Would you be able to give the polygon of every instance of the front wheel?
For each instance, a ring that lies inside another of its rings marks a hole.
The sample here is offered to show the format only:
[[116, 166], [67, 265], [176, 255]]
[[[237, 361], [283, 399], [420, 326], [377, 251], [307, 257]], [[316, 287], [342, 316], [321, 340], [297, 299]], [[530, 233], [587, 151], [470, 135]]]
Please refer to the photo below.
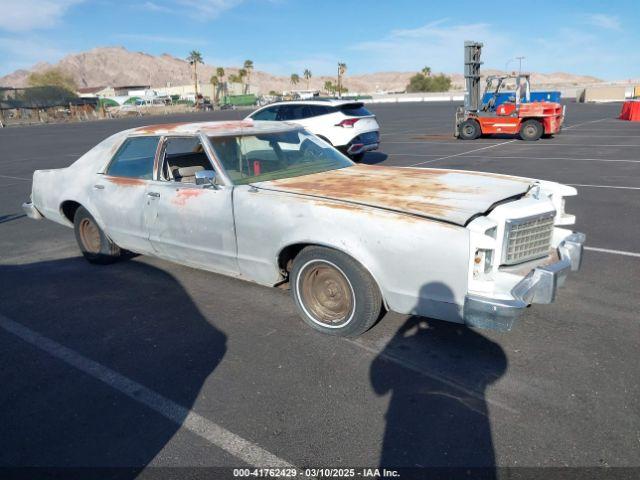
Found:
[[479, 123], [475, 120], [471, 119], [467, 119], [459, 125], [459, 138], [463, 140], [474, 140], [480, 137], [482, 133]]
[[326, 334], [350, 337], [355, 337], [363, 333], [373, 326], [380, 316], [382, 297], [376, 282], [368, 272], [356, 261], [342, 252], [319, 246], [312, 246], [304, 248], [295, 259], [290, 277], [292, 296], [303, 321], [316, 330]]
[[76, 239], [79, 247], [83, 255], [90, 263], [99, 264], [109, 264], [118, 260], [121, 255], [121, 251], [119, 247], [109, 239], [99, 226], [91, 214], [83, 207], [79, 207], [76, 212], [74, 218], [74, 230]]

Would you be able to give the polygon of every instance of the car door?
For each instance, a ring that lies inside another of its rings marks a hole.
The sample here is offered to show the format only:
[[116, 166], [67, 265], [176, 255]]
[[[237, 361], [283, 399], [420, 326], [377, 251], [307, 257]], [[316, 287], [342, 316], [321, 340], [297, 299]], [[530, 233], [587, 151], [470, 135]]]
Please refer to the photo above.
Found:
[[164, 137], [159, 156], [158, 171], [155, 179], [149, 184], [147, 212], [150, 242], [157, 255], [181, 263], [197, 267], [229, 274], [238, 274], [236, 243], [232, 203], [233, 186], [224, 184], [208, 185], [196, 185], [195, 175], [196, 171], [213, 170], [219, 174], [205, 152], [199, 137], [195, 136]]
[[153, 177], [155, 157], [158, 149], [160, 136], [139, 136], [126, 139], [115, 154], [104, 172], [96, 175], [90, 196], [94, 215], [108, 236], [120, 247], [139, 253], [147, 253], [152, 251], [148, 233], [145, 206], [147, 198], [147, 188]]

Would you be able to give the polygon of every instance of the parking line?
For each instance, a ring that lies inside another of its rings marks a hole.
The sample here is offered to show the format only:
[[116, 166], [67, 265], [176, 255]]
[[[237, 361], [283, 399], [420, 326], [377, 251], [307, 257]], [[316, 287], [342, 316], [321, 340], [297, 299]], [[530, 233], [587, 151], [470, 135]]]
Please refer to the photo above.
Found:
[[153, 410], [168, 419], [185, 428], [251, 466], [260, 467], [274, 467], [295, 468], [293, 465], [209, 420], [148, 388], [64, 346], [0, 314], [0, 327], [6, 331], [105, 384]]
[[437, 161], [455, 157], [461, 156], [466, 154], [484, 150], [515, 142], [515, 138], [514, 140], [510, 140], [502, 143], [494, 144], [484, 147], [451, 155], [446, 156], [433, 159], [409, 165], [407, 167], [413, 167]]
[[[636, 163], [640, 163], [640, 160], [614, 159], [581, 158], [565, 157], [544, 157], [522, 156], [491, 156], [471, 155], [467, 155], [468, 158], [493, 159], [521, 159], [544, 160], [557, 160], [580, 161], [586, 161], [617, 162]], [[432, 154], [393, 153], [385, 152], [390, 156], [428, 157], [433, 157], [438, 155]]]
[[31, 181], [31, 179], [20, 177], [10, 176], [4, 175], [0, 175], [0, 178], [5, 178], [18, 180]]
[[632, 252], [616, 250], [602, 248], [585, 246], [584, 249], [586, 250], [605, 253], [620, 255], [640, 258], [640, 253], [636, 253]]
[[601, 188], [622, 189], [636, 190], [640, 190], [640, 187], [615, 186], [605, 185], [600, 185], [580, 184], [567, 184], [567, 185], [579, 187], [586, 187]]
[[607, 120], [611, 120], [611, 117], [605, 117], [600, 119], [588, 121], [572, 125], [565, 127], [563, 127], [563, 130], [567, 130], [588, 124], [595, 123]]

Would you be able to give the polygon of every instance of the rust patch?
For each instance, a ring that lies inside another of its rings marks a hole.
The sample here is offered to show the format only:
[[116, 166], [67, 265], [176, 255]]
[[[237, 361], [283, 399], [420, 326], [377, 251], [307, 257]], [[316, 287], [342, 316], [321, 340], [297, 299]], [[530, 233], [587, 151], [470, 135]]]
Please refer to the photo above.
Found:
[[178, 189], [175, 196], [172, 200], [172, 203], [179, 206], [184, 206], [188, 200], [197, 197], [201, 195], [205, 191], [202, 189]]
[[145, 181], [142, 179], [134, 178], [120, 177], [110, 176], [106, 176], [105, 179], [114, 184], [121, 186], [140, 186], [145, 184]]
[[[476, 174], [469, 172], [440, 169], [428, 169], [357, 165], [352, 167], [321, 173], [266, 182], [266, 188], [272, 186], [279, 190], [336, 200], [349, 202], [443, 220], [461, 224], [473, 215], [487, 208], [498, 200], [526, 191], [520, 183], [494, 174]], [[481, 181], [482, 177], [493, 178], [495, 182]]]
[[135, 133], [153, 135], [171, 133], [179, 133], [192, 134], [199, 131], [208, 132], [215, 132], [227, 130], [234, 130], [244, 128], [250, 128], [254, 126], [253, 120], [240, 120], [238, 121], [224, 121], [202, 122], [185, 122], [158, 124], [139, 127], [134, 130]]
[[180, 127], [185, 126], [191, 124], [188, 122], [177, 122], [179, 123], [174, 123], [158, 124], [146, 126], [139, 127], [134, 130], [137, 133], [155, 134], [158, 133], [170, 132]]

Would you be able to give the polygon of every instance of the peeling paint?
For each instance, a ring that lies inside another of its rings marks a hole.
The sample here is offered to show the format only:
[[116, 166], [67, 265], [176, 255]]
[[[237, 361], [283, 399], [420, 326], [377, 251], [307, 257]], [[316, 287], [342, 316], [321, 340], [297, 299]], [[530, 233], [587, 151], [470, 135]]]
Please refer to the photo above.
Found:
[[359, 165], [332, 171], [291, 178], [259, 183], [258, 187], [354, 203], [427, 217], [464, 225], [469, 218], [485, 211], [496, 202], [512, 196], [525, 193], [531, 183], [525, 179], [519, 179], [493, 174], [457, 171], [453, 170], [388, 167]]
[[172, 198], [171, 202], [176, 205], [180, 206], [184, 206], [188, 200], [199, 196], [205, 191], [202, 189], [180, 189], [176, 191], [176, 195]]
[[[193, 135], [199, 133], [203, 133], [209, 135], [234, 135], [242, 133], [259, 133], [261, 132], [300, 128], [296, 126], [287, 125], [280, 122], [258, 122], [248, 119], [249, 120], [227, 121], [197, 122], [186, 122], [159, 124], [138, 127], [133, 130], [134, 134], [158, 135], [167, 134], [178, 134]], [[243, 129], [250, 129], [252, 132], [244, 132]]]
[[131, 186], [141, 186], [145, 184], [145, 180], [136, 178], [119, 177], [111, 176], [105, 176], [105, 179], [110, 182], [117, 185], [122, 186], [130, 187]]

